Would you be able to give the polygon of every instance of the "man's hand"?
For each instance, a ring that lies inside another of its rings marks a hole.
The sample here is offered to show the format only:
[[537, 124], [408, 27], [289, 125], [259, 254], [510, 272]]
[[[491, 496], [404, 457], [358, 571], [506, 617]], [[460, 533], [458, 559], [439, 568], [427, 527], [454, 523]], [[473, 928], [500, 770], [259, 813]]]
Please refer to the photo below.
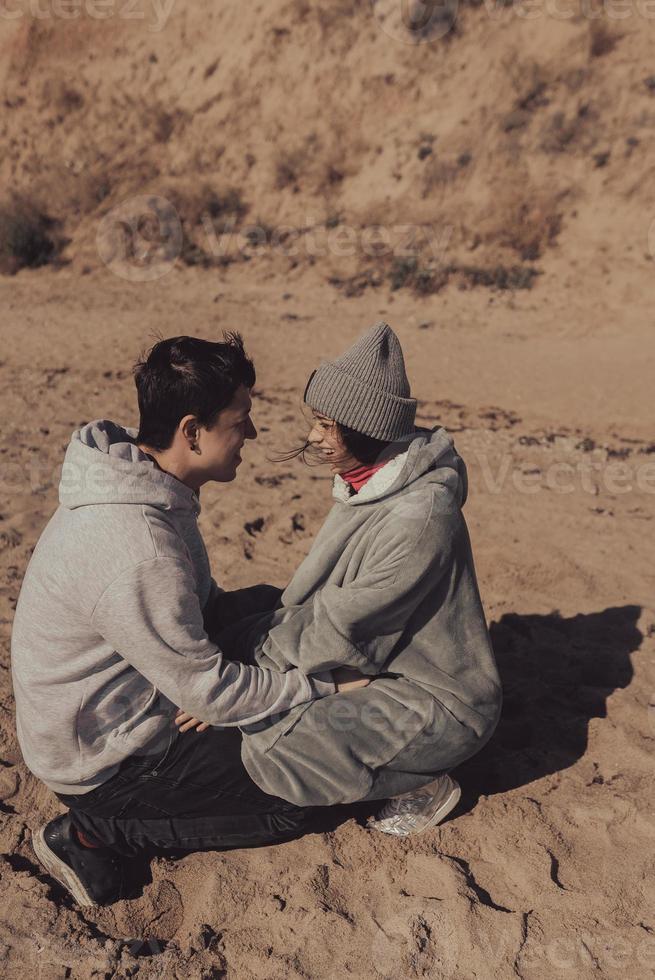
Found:
[[181, 732], [186, 732], [197, 726], [197, 732], [203, 732], [211, 726], [207, 723], [202, 722], [189, 713], [183, 711], [180, 707], [174, 720], [174, 721]]
[[341, 693], [366, 687], [370, 684], [371, 678], [362, 674], [354, 668], [340, 667], [332, 670], [332, 674], [336, 687], [338, 693]]

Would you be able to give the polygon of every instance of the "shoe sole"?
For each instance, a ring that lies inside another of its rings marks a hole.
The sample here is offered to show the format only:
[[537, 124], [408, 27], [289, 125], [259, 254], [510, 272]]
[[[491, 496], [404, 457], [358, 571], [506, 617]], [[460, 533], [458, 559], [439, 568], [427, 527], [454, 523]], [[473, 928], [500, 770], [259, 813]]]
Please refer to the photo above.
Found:
[[41, 864], [53, 878], [70, 892], [75, 900], [80, 906], [89, 907], [94, 907], [98, 904], [93, 900], [74, 871], [50, 849], [45, 839], [43, 826], [37, 833], [32, 835], [32, 847], [36, 856]]

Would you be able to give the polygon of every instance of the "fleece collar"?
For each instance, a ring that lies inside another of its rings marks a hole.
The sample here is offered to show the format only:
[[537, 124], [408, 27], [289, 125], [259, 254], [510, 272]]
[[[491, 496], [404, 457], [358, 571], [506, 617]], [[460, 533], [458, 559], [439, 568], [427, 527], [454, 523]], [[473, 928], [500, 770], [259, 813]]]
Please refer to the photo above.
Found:
[[360, 502], [377, 498], [385, 493], [397, 480], [406, 462], [409, 450], [407, 450], [392, 459], [374, 474], [357, 494], [351, 494], [350, 484], [337, 474], [334, 479], [333, 490], [333, 497], [337, 500], [344, 503], [350, 503], [355, 499]]
[[351, 495], [348, 484], [339, 474], [334, 478], [333, 495], [336, 500], [350, 506], [365, 505], [405, 492], [417, 481], [433, 483], [449, 490], [462, 507], [467, 497], [467, 475], [464, 463], [455, 450], [452, 438], [443, 427], [437, 426], [434, 430], [417, 429], [409, 445], [374, 474], [359, 492]]

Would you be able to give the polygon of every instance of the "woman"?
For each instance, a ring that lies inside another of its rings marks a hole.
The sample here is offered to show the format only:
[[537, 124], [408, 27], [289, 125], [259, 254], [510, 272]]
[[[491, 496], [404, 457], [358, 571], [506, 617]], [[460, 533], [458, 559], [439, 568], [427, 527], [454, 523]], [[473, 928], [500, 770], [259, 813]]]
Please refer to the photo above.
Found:
[[246, 648], [256, 664], [284, 671], [296, 666], [310, 674], [337, 667], [351, 667], [372, 678], [369, 686], [293, 709], [279, 718], [243, 727], [242, 759], [253, 780], [266, 792], [304, 806], [390, 798], [370, 826], [396, 835], [416, 832], [441, 821], [459, 800], [459, 787], [445, 772], [480, 750], [493, 732], [500, 712], [501, 689], [478, 590], [468, 533], [461, 509], [467, 494], [466, 469], [445, 429], [415, 429], [416, 400], [411, 397], [400, 343], [388, 324], [378, 323], [337, 361], [322, 364], [309, 380], [304, 397], [314, 416], [307, 443], [334, 471], [334, 505], [310, 550], [272, 613], [244, 620], [217, 640], [231, 657], [230, 647]]

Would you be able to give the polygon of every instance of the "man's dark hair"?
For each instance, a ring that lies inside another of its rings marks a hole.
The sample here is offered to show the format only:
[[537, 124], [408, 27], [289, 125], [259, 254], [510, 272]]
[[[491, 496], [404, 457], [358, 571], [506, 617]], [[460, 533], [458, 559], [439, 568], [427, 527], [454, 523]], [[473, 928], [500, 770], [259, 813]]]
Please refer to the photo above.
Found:
[[156, 450], [163, 451], [170, 447], [180, 420], [186, 415], [194, 415], [202, 427], [211, 428], [215, 423], [219, 413], [231, 403], [238, 388], [242, 385], [249, 389], [254, 386], [256, 378], [254, 366], [244, 349], [242, 337], [238, 333], [224, 332], [222, 342], [213, 342], [188, 336], [179, 336], [158, 341], [134, 366], [133, 373], [137, 390], [140, 416], [139, 430], [136, 441]]

